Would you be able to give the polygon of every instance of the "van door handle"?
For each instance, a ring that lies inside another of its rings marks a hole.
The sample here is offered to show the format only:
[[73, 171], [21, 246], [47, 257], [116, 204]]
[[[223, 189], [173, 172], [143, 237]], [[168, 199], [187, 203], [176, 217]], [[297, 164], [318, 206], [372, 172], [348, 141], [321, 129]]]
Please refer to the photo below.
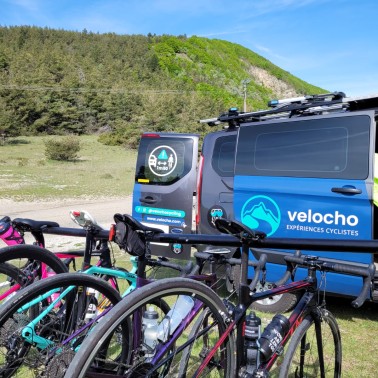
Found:
[[141, 198], [138, 200], [142, 203], [153, 204], [157, 202], [157, 200], [151, 197], [144, 197], [146, 198]]
[[335, 187], [331, 189], [332, 192], [351, 195], [361, 194], [363, 190], [352, 187], [343, 187], [339, 188]]

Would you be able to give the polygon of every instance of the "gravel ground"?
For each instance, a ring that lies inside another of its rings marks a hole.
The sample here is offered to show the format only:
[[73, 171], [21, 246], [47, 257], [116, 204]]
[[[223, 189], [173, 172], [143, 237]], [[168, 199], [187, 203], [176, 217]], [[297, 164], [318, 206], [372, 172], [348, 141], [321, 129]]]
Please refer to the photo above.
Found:
[[[69, 210], [86, 210], [94, 217], [99, 224], [105, 228], [109, 228], [110, 224], [113, 223], [113, 215], [116, 213], [131, 213], [132, 203], [132, 197], [128, 196], [121, 198], [82, 199], [67, 199], [56, 201], [18, 202], [7, 199], [0, 199], [0, 217], [7, 215], [12, 219], [17, 218], [27, 218], [37, 220], [50, 221], [54, 221], [58, 223], [63, 227], [79, 227], [70, 219]], [[56, 250], [67, 250], [76, 245], [84, 243], [81, 238], [70, 238], [62, 236], [46, 235], [46, 248]], [[6, 245], [0, 240], [0, 248]], [[27, 241], [31, 240], [27, 237]]]

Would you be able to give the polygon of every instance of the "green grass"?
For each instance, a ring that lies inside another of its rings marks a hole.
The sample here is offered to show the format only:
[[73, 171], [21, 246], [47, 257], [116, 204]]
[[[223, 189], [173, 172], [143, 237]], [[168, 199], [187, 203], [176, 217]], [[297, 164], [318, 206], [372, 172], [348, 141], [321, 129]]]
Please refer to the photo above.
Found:
[[377, 376], [376, 357], [376, 352], [375, 348], [377, 344], [376, 340], [378, 333], [378, 303], [365, 303], [361, 309], [353, 309], [350, 304], [350, 300], [343, 298], [327, 298], [328, 307], [336, 317], [340, 328], [343, 350], [343, 378], [353, 378], [357, 377], [364, 378], [368, 378]]
[[117, 146], [105, 146], [97, 141], [97, 136], [80, 136], [81, 148], [79, 155], [79, 159], [73, 162], [55, 161], [46, 159], [45, 152], [44, 137], [23, 137], [13, 139], [8, 143], [0, 147], [0, 178], [2, 184], [0, 188], [0, 198], [9, 198], [15, 200], [36, 200], [78, 197], [121, 197], [132, 193], [136, 158], [136, 151]]

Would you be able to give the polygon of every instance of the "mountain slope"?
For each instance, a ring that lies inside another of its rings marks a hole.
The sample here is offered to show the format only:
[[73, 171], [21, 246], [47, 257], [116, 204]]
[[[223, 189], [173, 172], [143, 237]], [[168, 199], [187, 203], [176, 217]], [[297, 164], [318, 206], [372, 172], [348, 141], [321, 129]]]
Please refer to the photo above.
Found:
[[70, 133], [78, 134], [99, 132], [104, 143], [135, 145], [141, 131], [179, 131], [203, 133], [207, 130], [196, 122], [201, 118], [214, 117], [232, 105], [242, 108], [244, 95], [242, 81], [247, 79], [247, 110], [263, 109], [271, 98], [296, 96], [302, 94], [323, 93], [323, 89], [310, 85], [276, 66], [264, 58], [242, 46], [225, 41], [197, 37], [175, 36], [99, 34], [23, 26], [19, 27], [0, 27], [0, 129], [11, 135], [65, 134]]

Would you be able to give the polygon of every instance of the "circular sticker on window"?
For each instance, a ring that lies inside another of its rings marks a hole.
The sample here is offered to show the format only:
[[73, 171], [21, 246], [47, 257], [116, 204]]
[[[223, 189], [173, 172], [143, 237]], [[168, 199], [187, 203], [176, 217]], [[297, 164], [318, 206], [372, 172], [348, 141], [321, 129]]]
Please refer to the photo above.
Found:
[[173, 172], [176, 167], [177, 163], [177, 156], [175, 151], [169, 146], [164, 145], [155, 148], [150, 154], [148, 160], [148, 164], [151, 171], [153, 173], [157, 176], [166, 176]]

